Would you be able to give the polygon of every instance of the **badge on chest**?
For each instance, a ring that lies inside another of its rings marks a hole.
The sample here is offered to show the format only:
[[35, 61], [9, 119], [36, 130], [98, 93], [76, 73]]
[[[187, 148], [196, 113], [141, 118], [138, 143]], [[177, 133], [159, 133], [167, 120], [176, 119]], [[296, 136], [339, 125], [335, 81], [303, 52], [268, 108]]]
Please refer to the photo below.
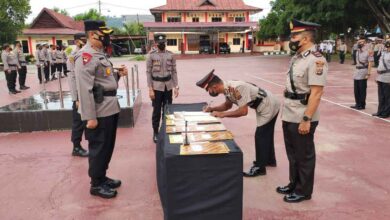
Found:
[[110, 76], [112, 72], [110, 67], [106, 67], [105, 71], [105, 75], [108, 76]]

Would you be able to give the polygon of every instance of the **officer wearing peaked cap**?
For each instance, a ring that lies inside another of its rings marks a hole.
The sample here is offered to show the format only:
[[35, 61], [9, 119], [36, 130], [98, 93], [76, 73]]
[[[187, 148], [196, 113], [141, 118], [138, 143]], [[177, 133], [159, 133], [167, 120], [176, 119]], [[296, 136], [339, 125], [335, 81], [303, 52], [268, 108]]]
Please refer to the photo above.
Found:
[[[211, 112], [212, 115], [220, 118], [227, 117], [231, 117], [233, 118], [245, 116], [248, 112], [248, 108], [254, 109], [256, 113], [257, 126], [255, 134], [256, 159], [249, 171], [242, 174], [246, 177], [253, 177], [262, 175], [266, 175], [266, 166], [276, 166], [276, 163], [274, 147], [274, 129], [280, 107], [280, 103], [274, 95], [270, 92], [262, 89], [253, 84], [242, 81], [236, 81], [232, 80], [224, 81], [214, 74], [214, 69], [202, 79], [198, 81], [196, 85], [206, 90], [212, 97], [217, 96], [220, 94], [224, 94], [226, 98], [225, 102], [217, 106], [206, 106], [204, 109], [205, 112]], [[239, 107], [232, 111], [227, 111], [232, 108], [233, 104], [237, 105]]]
[[67, 58], [67, 68], [69, 71], [69, 77], [68, 81], [72, 99], [73, 103], [72, 110], [72, 125], [71, 140], [73, 144], [73, 149], [72, 154], [73, 156], [88, 157], [88, 152], [81, 145], [82, 137], [85, 127], [85, 122], [82, 121], [79, 113], [78, 112], [79, 103], [77, 91], [76, 76], [74, 71], [75, 67], [74, 61], [75, 57], [78, 52], [82, 47], [84, 43], [82, 39], [85, 39], [85, 34], [84, 33], [80, 34], [76, 34], [74, 37], [76, 47]]
[[113, 31], [105, 26], [105, 21], [92, 21], [88, 20], [84, 22], [87, 39], [87, 44], [79, 51], [75, 57], [75, 70], [79, 104], [78, 110], [81, 115], [81, 119], [86, 122], [85, 136], [89, 143], [89, 169], [88, 173], [91, 179], [91, 183], [90, 194], [104, 198], [112, 198], [116, 196], [118, 192], [114, 189], [121, 185], [121, 181], [108, 178], [106, 174], [114, 149], [120, 108], [116, 94], [119, 77], [128, 73], [127, 68], [123, 66], [118, 72], [114, 71], [113, 66], [104, 53], [104, 48], [110, 46], [110, 35]]
[[284, 202], [299, 202], [310, 199], [313, 191], [315, 163], [315, 154], [314, 135], [319, 119], [319, 113], [318, 108], [326, 81], [328, 70], [328, 66], [326, 60], [320, 53], [316, 51], [314, 43], [316, 30], [320, 25], [313, 23], [294, 20], [290, 22], [291, 36], [289, 46], [292, 51], [297, 53], [292, 57], [286, 79], [286, 88], [284, 94], [284, 106], [282, 111], [282, 115], [284, 138], [287, 156], [289, 161], [289, 178], [290, 182], [287, 186], [277, 187], [277, 193], [286, 194], [284, 198]]
[[155, 34], [154, 39], [157, 45], [158, 50], [151, 51], [148, 55], [146, 64], [147, 66], [146, 72], [147, 74], [147, 82], [149, 89], [149, 96], [152, 101], [153, 109], [152, 118], [153, 136], [153, 140], [156, 144], [161, 119], [162, 115], [162, 111], [166, 104], [171, 104], [173, 95], [177, 98], [179, 94], [178, 78], [177, 74], [176, 65], [176, 61], [174, 57], [172, 52], [166, 50], [166, 36], [163, 34]]

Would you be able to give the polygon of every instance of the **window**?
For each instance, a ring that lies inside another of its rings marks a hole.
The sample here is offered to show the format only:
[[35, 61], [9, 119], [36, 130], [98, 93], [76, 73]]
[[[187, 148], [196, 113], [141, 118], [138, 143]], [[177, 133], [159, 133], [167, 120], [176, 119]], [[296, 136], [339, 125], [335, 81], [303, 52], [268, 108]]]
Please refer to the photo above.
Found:
[[222, 22], [222, 18], [220, 17], [212, 17], [212, 22]]
[[233, 38], [233, 45], [239, 45], [242, 43], [240, 41], [242, 40], [239, 38]]
[[245, 17], [235, 17], [235, 22], [245, 22]]
[[29, 53], [29, 50], [28, 41], [24, 40], [23, 39], [21, 45], [22, 43], [22, 49], [23, 53]]
[[167, 22], [181, 22], [181, 17], [168, 17], [167, 20]]
[[192, 22], [199, 22], [199, 17], [193, 17], [192, 20]]
[[167, 45], [170, 46], [177, 46], [177, 39], [167, 39]]

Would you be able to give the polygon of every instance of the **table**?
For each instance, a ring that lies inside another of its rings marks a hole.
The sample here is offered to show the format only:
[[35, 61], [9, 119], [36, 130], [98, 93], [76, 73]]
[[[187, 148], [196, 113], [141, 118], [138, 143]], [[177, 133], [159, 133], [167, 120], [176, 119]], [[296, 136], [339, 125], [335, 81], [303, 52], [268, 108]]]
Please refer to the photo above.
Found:
[[[157, 176], [158, 189], [164, 213], [164, 220], [238, 220], [242, 219], [243, 172], [243, 155], [241, 150], [233, 140], [224, 141], [230, 149], [230, 153], [218, 155], [202, 155], [180, 156], [180, 144], [170, 144], [168, 136], [165, 131], [166, 126], [164, 117], [158, 138], [156, 154]], [[201, 111], [203, 106], [207, 103], [196, 103], [194, 104], [173, 104], [167, 106], [165, 112], [172, 113], [176, 111]]]

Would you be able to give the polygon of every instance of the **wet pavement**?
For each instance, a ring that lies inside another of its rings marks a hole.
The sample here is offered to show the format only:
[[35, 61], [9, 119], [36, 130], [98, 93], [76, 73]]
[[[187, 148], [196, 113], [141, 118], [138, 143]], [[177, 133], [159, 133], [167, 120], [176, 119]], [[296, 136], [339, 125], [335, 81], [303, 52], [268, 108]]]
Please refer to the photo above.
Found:
[[[88, 160], [84, 158], [71, 157], [70, 131], [0, 134], [0, 197], [0, 219], [111, 219], [156, 220], [163, 219], [163, 215], [156, 184], [155, 146], [152, 140], [151, 117], [152, 108], [147, 92], [144, 62], [132, 62], [114, 59], [114, 64], [140, 65], [140, 86], [143, 98], [142, 110], [135, 128], [119, 128], [117, 138], [117, 143], [108, 173], [110, 177], [121, 179], [123, 183], [119, 190], [118, 198], [109, 200], [89, 196]], [[390, 120], [375, 118], [369, 115], [377, 110], [377, 88], [373, 76], [369, 81], [368, 86], [367, 109], [359, 112], [348, 107], [354, 103], [352, 78], [353, 66], [349, 64], [341, 65], [332, 61], [325, 94], [320, 107], [321, 119], [316, 135], [317, 160], [314, 192], [312, 200], [296, 204], [287, 204], [282, 201], [282, 196], [275, 192], [275, 187], [288, 183], [288, 163], [284, 147], [280, 117], [276, 123], [275, 136], [277, 167], [267, 169], [267, 176], [244, 179], [244, 211], [243, 215], [245, 220], [276, 219], [390, 219], [390, 170], [386, 168], [390, 157]], [[223, 97], [212, 98], [203, 90], [196, 87], [195, 82], [213, 69], [222, 79], [238, 79], [252, 82], [270, 91], [281, 99], [288, 65], [288, 57], [277, 57], [251, 56], [207, 59], [181, 60], [177, 61], [180, 85], [180, 97], [173, 102], [178, 103], [211, 102], [215, 104], [224, 101]], [[236, 141], [244, 153], [244, 168], [248, 170], [254, 159], [254, 135], [256, 123], [255, 114], [251, 111], [246, 117], [235, 119], [223, 119], [224, 125], [233, 132]], [[0, 107], [38, 93], [42, 88], [34, 74], [28, 74], [27, 83], [31, 89], [15, 96], [8, 95], [4, 80], [0, 80]], [[56, 91], [57, 84], [55, 80], [47, 85], [48, 91]], [[83, 140], [83, 147], [88, 144]], [[120, 87], [125, 88], [122, 81]]]

